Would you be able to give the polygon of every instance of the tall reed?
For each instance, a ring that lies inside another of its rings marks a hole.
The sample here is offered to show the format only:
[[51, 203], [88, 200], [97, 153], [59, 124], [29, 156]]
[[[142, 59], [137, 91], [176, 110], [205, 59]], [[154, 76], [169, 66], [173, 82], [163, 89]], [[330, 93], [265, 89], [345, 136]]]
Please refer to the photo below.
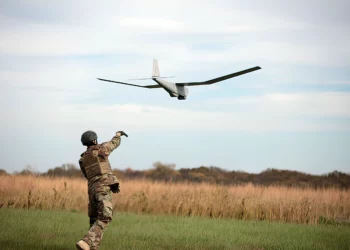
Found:
[[[168, 214], [184, 216], [198, 216], [218, 218], [232, 218], [246, 220], [262, 220], [311, 224], [317, 224], [321, 221], [340, 218], [344, 220], [350, 220], [350, 191], [332, 188], [326, 189], [308, 189], [281, 187], [276, 186], [272, 187], [255, 186], [251, 184], [236, 186], [224, 186], [212, 184], [176, 183], [153, 182], [146, 180], [126, 180], [121, 183], [121, 193], [113, 195], [115, 211], [121, 211], [154, 214]], [[82, 179], [58, 178], [27, 176], [0, 176], [0, 207], [29, 208], [55, 210], [64, 210], [87, 211], [88, 198], [87, 193], [87, 182]]]

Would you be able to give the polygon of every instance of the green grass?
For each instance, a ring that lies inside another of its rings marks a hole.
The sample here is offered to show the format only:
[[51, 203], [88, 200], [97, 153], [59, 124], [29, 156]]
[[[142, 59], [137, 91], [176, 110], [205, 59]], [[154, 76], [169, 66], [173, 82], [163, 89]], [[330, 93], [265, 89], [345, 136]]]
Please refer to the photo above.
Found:
[[[241, 249], [245, 250], [258, 249], [350, 249], [350, 227], [346, 226], [322, 225], [317, 226], [230, 220], [208, 219], [193, 217], [186, 217], [139, 215], [123, 213], [116, 213], [112, 222], [105, 234], [100, 250], [121, 249]], [[86, 233], [88, 225], [88, 217], [84, 214], [72, 212], [65, 212], [30, 210], [16, 210], [0, 208], [1, 231], [0, 238], [0, 249], [75, 249], [75, 243]]]

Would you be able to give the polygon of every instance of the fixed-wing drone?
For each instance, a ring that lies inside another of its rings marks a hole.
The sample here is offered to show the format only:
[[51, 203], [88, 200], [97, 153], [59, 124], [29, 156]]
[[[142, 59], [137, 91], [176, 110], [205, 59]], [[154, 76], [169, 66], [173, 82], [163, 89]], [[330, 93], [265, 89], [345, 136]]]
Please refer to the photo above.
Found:
[[220, 77], [206, 81], [200, 82], [195, 82], [173, 83], [162, 79], [170, 77], [160, 77], [159, 69], [157, 60], [153, 59], [153, 74], [151, 78], [133, 79], [136, 80], [144, 80], [151, 79], [157, 83], [157, 85], [147, 85], [145, 86], [128, 83], [110, 80], [105, 79], [97, 78], [99, 80], [104, 81], [121, 84], [138, 87], [151, 89], [158, 88], [162, 88], [169, 93], [170, 97], [176, 97], [180, 100], [185, 100], [187, 97], [189, 92], [187, 86], [193, 86], [208, 85], [212, 84], [245, 74], [257, 70], [262, 69], [258, 66]]

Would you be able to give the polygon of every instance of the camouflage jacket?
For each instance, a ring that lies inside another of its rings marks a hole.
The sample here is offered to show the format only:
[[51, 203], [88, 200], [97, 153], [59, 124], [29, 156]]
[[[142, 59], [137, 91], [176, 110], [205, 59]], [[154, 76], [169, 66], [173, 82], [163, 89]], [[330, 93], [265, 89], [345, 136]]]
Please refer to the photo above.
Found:
[[98, 158], [99, 162], [103, 163], [107, 163], [110, 167], [109, 159], [108, 158], [111, 152], [112, 153], [120, 144], [121, 140], [120, 136], [115, 135], [110, 141], [95, 145], [89, 146], [85, 152], [81, 154], [81, 157], [79, 161], [80, 168], [84, 175], [88, 180], [88, 186], [90, 186], [97, 181], [101, 184], [104, 185], [111, 185], [117, 183], [118, 183], [118, 181], [115, 175], [114, 175], [111, 170], [110, 173], [96, 176], [90, 179], [87, 178], [87, 176], [83, 162], [83, 160], [84, 156], [94, 150], [98, 150]]

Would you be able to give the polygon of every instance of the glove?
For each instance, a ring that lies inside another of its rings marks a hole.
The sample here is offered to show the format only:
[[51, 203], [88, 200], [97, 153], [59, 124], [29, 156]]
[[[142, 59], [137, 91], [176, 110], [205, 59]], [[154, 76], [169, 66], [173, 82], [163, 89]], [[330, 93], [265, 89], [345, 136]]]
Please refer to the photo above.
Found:
[[119, 193], [120, 191], [119, 183], [114, 183], [116, 184], [110, 185], [110, 187], [112, 192], [115, 193]]
[[119, 132], [122, 137], [123, 135], [127, 137], [129, 136], [123, 131], [119, 131], [118, 130], [117, 135]]

